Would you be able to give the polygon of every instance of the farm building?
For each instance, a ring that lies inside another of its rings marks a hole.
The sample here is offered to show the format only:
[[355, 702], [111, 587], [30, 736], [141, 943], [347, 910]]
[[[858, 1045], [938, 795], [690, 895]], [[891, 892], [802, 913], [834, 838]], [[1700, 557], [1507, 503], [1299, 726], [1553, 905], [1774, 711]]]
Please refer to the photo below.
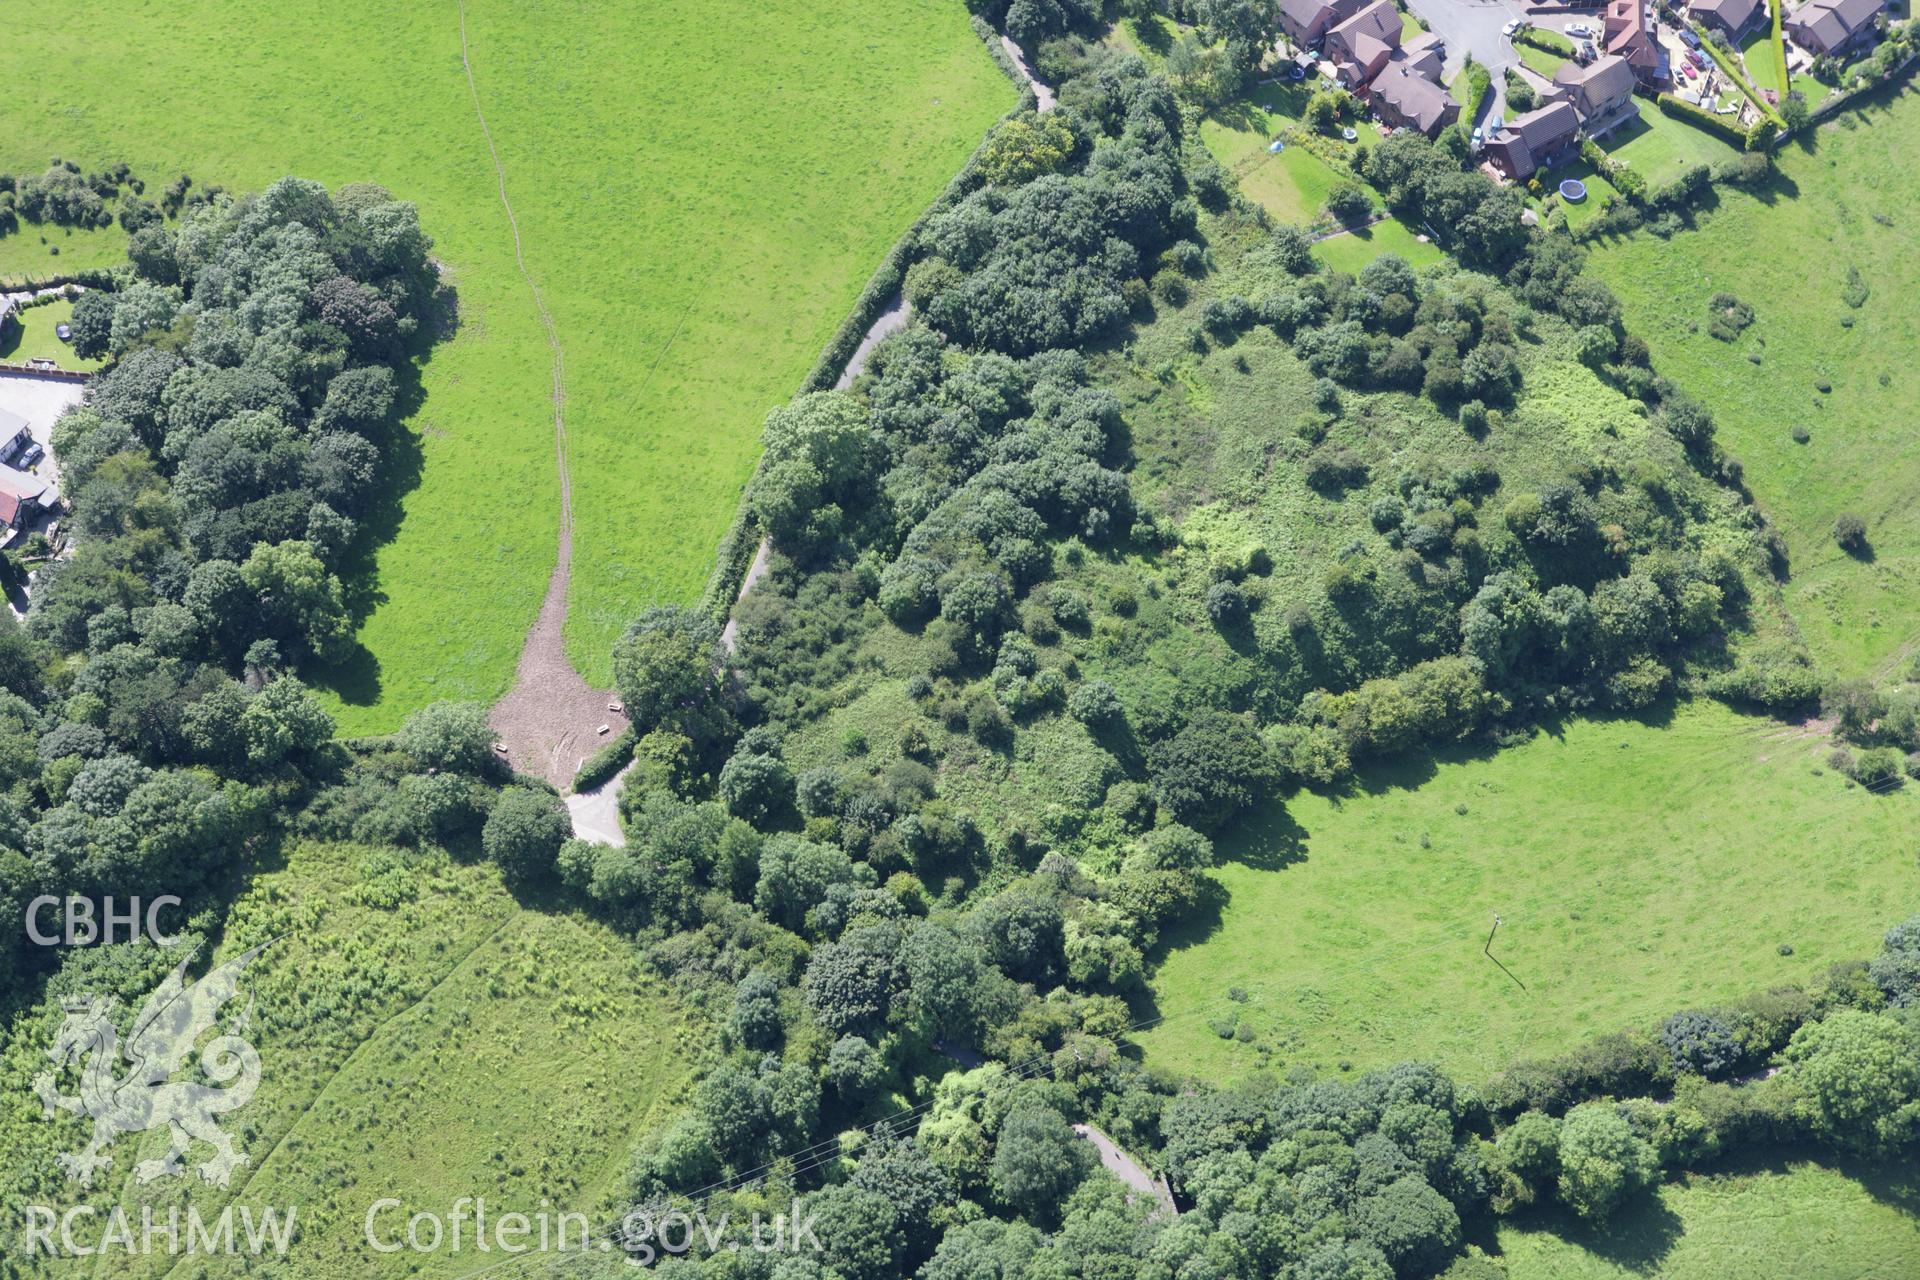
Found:
[[1489, 162], [1509, 181], [1523, 182], [1540, 169], [1554, 164], [1576, 149], [1578, 144], [1579, 120], [1572, 106], [1563, 100], [1516, 117], [1486, 141], [1485, 150]]
[[1876, 20], [1885, 9], [1884, 0], [1812, 0], [1793, 11], [1784, 24], [1785, 31], [1798, 45], [1816, 55], [1840, 56], [1858, 51], [1873, 41], [1876, 35]]

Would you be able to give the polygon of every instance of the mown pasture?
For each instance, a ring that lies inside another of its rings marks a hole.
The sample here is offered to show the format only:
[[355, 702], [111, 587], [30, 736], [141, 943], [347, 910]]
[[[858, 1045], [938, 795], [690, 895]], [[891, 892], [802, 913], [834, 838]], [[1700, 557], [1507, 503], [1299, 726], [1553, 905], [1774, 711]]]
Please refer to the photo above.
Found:
[[[894, 237], [939, 189], [1014, 96], [955, 4], [934, 0], [823, 13], [790, 3], [662, 11], [472, 2], [464, 13], [474, 72], [533, 272], [565, 350], [576, 528], [568, 654], [591, 679], [607, 679], [611, 638], [645, 602], [695, 597], [757, 453], [760, 417], [797, 385]], [[366, 1], [284, 14], [213, 0], [163, 8], [82, 0], [53, 22], [16, 25], [0, 51], [0, 169], [35, 173], [57, 154], [91, 165], [123, 159], [153, 185], [181, 172], [235, 190], [256, 189], [289, 172], [333, 184], [374, 180], [417, 202], [459, 303], [459, 329], [422, 368], [416, 455], [393, 463], [399, 515], [360, 583], [363, 655], [330, 678], [344, 732], [390, 729], [407, 710], [440, 697], [493, 698], [505, 689], [554, 562], [558, 496], [546, 345], [515, 251], [461, 62], [461, 10], [396, 8]], [[0, 275], [100, 264], [120, 233], [94, 233], [54, 258], [33, 227], [0, 241]]]
[[[1624, 300], [1629, 328], [1647, 338], [1659, 368], [1713, 408], [1722, 444], [1744, 464], [1745, 483], [1785, 537], [1791, 576], [1784, 593], [1792, 618], [1820, 664], [1851, 674], [1890, 674], [1920, 646], [1920, 438], [1910, 428], [1915, 378], [1907, 354], [1920, 347], [1920, 302], [1909, 222], [1920, 188], [1910, 159], [1920, 148], [1920, 96], [1907, 89], [1885, 95], [1783, 148], [1778, 179], [1754, 196], [1723, 188], [1695, 229], [1664, 239], [1641, 233], [1597, 248], [1590, 265]], [[1709, 335], [1710, 300], [1724, 291], [1753, 306], [1754, 322], [1730, 344]], [[1831, 537], [1834, 519], [1852, 511], [1867, 522], [1868, 549], [1844, 552]]]
[[[1488, 755], [1456, 750], [1365, 773], [1358, 791], [1342, 798], [1300, 793], [1222, 842], [1223, 908], [1170, 946], [1153, 981], [1154, 1009], [1168, 1021], [1140, 1033], [1149, 1064], [1216, 1078], [1302, 1063], [1330, 1070], [1423, 1058], [1470, 1078], [1686, 1007], [1813, 975], [1830, 962], [1870, 955], [1882, 931], [1920, 906], [1912, 840], [1920, 825], [1920, 794], [1869, 794], [1821, 766], [1819, 739], [1701, 702], [1681, 707], [1669, 723], [1578, 719], [1552, 726], [1529, 742]], [[1502, 921], [1490, 958], [1483, 950], [1497, 913]]]
[[1623, 1209], [1602, 1233], [1560, 1223], [1525, 1222], [1501, 1227], [1498, 1239], [1511, 1280], [1769, 1280], [1789, 1275], [1810, 1280], [1897, 1280], [1920, 1273], [1920, 1226], [1915, 1226], [1913, 1189], [1894, 1177], [1866, 1169], [1860, 1177], [1795, 1159], [1761, 1167], [1691, 1176]]
[[[443, 1214], [459, 1196], [485, 1195], [498, 1212], [539, 1210], [542, 1199], [601, 1221], [623, 1192], [624, 1163], [632, 1142], [659, 1122], [685, 1077], [694, 1034], [670, 1000], [650, 986], [626, 940], [585, 916], [520, 908], [490, 866], [353, 846], [299, 845], [280, 867], [259, 876], [233, 909], [219, 959], [271, 937], [229, 1015], [248, 1003], [262, 1072], [258, 1094], [225, 1124], [252, 1160], [224, 1190], [202, 1185], [193, 1173], [140, 1187], [130, 1175], [135, 1162], [161, 1154], [164, 1135], [125, 1135], [89, 1203], [123, 1205], [138, 1223], [141, 1206], [191, 1203], [210, 1221], [228, 1204], [298, 1207], [299, 1237], [285, 1264], [304, 1277], [406, 1275], [422, 1260], [412, 1254], [376, 1255], [364, 1244], [364, 1215], [381, 1196]], [[0, 1034], [0, 1204], [78, 1202], [52, 1159], [85, 1139], [80, 1121], [44, 1122], [26, 1081], [45, 1066], [44, 1050], [61, 1014], [51, 996]], [[115, 1275], [162, 1275], [177, 1260], [183, 1274], [244, 1275], [248, 1259], [162, 1258], [116, 1261]], [[151, 984], [135, 981], [123, 996], [137, 1010]], [[126, 948], [105, 948], [101, 960], [124, 965]], [[211, 1149], [196, 1146], [189, 1161], [205, 1160]]]

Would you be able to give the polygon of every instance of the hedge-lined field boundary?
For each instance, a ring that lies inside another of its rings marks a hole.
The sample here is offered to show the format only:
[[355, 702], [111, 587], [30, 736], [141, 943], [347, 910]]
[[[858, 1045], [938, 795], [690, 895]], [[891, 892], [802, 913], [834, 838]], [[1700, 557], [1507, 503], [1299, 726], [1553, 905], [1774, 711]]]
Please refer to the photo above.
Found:
[[[996, 64], [1020, 90], [1020, 99], [988, 132], [951, 181], [891, 247], [846, 317], [797, 391], [806, 392], [832, 389], [873, 324], [897, 298], [920, 237], [929, 222], [974, 189], [980, 156], [995, 129], [1013, 118], [1038, 106], [1034, 92], [1007, 55], [991, 25], [976, 15], [972, 25]], [[761, 536], [747, 508], [744, 496], [760, 473], [758, 464], [743, 493], [739, 510], [718, 546], [715, 566], [699, 601], [699, 611], [719, 621], [732, 607]]]

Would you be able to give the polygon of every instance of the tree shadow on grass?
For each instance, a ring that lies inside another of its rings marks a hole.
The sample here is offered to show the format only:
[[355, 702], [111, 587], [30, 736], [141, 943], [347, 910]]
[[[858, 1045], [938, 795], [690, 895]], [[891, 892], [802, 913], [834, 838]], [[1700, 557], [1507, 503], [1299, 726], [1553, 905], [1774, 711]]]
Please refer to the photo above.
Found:
[[1920, 1220], [1920, 1169], [1894, 1161], [1880, 1162], [1808, 1144], [1743, 1150], [1722, 1159], [1701, 1171], [1706, 1176], [1747, 1177], [1762, 1175], [1790, 1176], [1799, 1166], [1813, 1165], [1852, 1180], [1878, 1202]]
[[1514, 1220], [1522, 1229], [1547, 1232], [1616, 1266], [1643, 1275], [1653, 1275], [1684, 1235], [1684, 1221], [1651, 1190], [1624, 1204], [1604, 1224], [1585, 1223], [1570, 1213], [1537, 1211], [1517, 1216]]
[[[376, 553], [397, 538], [405, 517], [403, 499], [420, 485], [424, 474], [423, 433], [436, 429], [424, 423], [421, 434], [407, 428], [426, 402], [422, 375], [438, 346], [454, 337], [460, 324], [459, 299], [454, 286], [442, 280], [436, 288], [429, 312], [407, 345], [405, 359], [394, 366], [395, 403], [381, 439], [381, 475], [339, 569], [348, 609], [357, 633], [370, 615], [390, 598], [380, 585]], [[312, 682], [335, 693], [347, 705], [364, 706], [377, 702], [381, 692], [381, 665], [376, 655], [356, 640], [353, 651], [338, 663], [312, 672]]]

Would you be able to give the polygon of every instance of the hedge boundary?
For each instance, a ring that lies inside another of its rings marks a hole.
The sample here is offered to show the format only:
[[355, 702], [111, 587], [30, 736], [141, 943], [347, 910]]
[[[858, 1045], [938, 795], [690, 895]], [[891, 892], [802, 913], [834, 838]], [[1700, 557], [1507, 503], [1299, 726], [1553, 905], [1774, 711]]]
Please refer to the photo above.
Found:
[[1790, 75], [1785, 54], [1783, 29], [1785, 0], [1770, 0], [1771, 18], [1771, 28], [1770, 43], [1776, 72], [1784, 102], [1785, 96], [1792, 91]]
[[[1566, 58], [1573, 58], [1576, 48], [1571, 39], [1551, 30], [1529, 26], [1511, 37], [1512, 43], [1525, 44], [1547, 53]], [[1546, 36], [1551, 36], [1557, 43], [1547, 40]]]
[[1466, 100], [1463, 104], [1463, 118], [1469, 130], [1479, 118], [1479, 110], [1485, 98], [1492, 90], [1492, 71], [1468, 56], [1461, 73], [1465, 83]]
[[120, 288], [125, 278], [120, 273], [123, 268], [117, 267], [93, 268], [71, 273], [59, 273], [43, 276], [0, 277], [0, 291], [15, 292], [65, 287], [71, 285], [108, 290]]
[[[1832, 95], [1813, 108], [1810, 116], [1809, 127], [1816, 126], [1828, 117], [1839, 113], [1858, 100], [1896, 83], [1913, 65], [1920, 56], [1920, 45], [1916, 45], [1901, 62], [1890, 68], [1886, 76], [1879, 81]], [[1908, 26], [1918, 34], [1920, 30], [1910, 22]]]
[[1785, 127], [1785, 121], [1776, 107], [1767, 103], [1762, 95], [1747, 79], [1742, 69], [1715, 44], [1706, 28], [1697, 22], [1689, 23], [1691, 29], [1699, 39], [1701, 45], [1727, 78], [1732, 81], [1755, 108], [1778, 127]]
[[630, 724], [622, 733], [583, 762], [573, 779], [572, 791], [577, 794], [601, 786], [619, 773], [632, 758], [638, 741], [638, 732]]
[[1748, 136], [1746, 131], [1714, 114], [1669, 94], [1661, 93], [1656, 98], [1657, 105], [1663, 113], [1716, 134], [1743, 150], [1747, 148]]
[[[998, 32], [976, 14], [971, 24], [998, 68], [1020, 89], [1019, 100], [987, 132], [953, 178], [898, 239], [879, 264], [845, 320], [833, 335], [795, 394], [832, 389], [875, 321], [888, 309], [899, 294], [916, 247], [927, 224], [972, 190], [979, 161], [988, 140], [1000, 126], [1024, 112], [1038, 108], [1036, 95], [1000, 45]], [[741, 495], [739, 509], [716, 550], [716, 562], [696, 608], [717, 622], [729, 613], [761, 537], [746, 505], [746, 495], [761, 472], [758, 461]]]

